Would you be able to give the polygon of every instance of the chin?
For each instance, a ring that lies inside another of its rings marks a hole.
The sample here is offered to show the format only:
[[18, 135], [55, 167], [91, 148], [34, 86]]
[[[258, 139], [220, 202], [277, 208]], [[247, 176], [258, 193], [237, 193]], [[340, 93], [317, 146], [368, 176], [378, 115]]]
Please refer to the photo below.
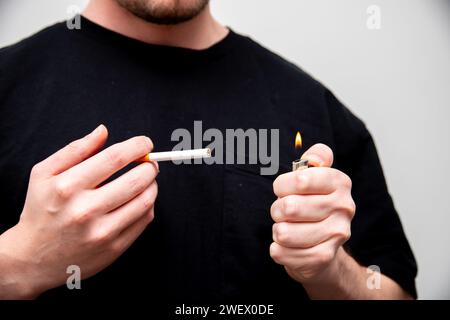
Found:
[[120, 5], [136, 16], [148, 22], [159, 24], [176, 24], [190, 20], [197, 16], [208, 4], [210, 0], [116, 0]]

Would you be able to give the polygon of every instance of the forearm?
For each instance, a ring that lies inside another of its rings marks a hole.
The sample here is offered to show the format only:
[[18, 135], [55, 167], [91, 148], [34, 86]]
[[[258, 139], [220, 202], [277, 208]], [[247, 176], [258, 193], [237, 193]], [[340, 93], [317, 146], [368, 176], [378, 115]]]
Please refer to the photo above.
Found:
[[379, 299], [411, 299], [412, 297], [408, 294], [395, 282], [387, 276], [380, 274], [381, 279], [379, 288], [374, 288], [370, 289], [367, 285], [367, 280], [369, 276], [367, 272], [367, 268], [360, 265], [341, 247], [338, 251], [333, 262], [320, 278], [312, 283], [303, 284], [307, 292], [311, 299]]

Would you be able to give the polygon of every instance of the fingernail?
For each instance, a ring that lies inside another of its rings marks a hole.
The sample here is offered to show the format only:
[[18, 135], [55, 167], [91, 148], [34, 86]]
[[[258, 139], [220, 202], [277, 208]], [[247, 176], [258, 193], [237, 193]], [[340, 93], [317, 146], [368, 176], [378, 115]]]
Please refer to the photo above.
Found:
[[152, 162], [156, 167], [158, 174], [160, 172], [159, 165], [157, 161], [152, 161]]
[[147, 138], [147, 143], [149, 147], [149, 149], [153, 149], [154, 146], [152, 141], [149, 137], [145, 136], [146, 140]]

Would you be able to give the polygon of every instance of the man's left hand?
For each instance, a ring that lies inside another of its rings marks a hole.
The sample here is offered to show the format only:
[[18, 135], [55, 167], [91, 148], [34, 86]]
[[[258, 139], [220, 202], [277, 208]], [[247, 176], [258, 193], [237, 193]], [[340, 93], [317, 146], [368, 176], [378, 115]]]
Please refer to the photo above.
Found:
[[330, 148], [322, 144], [316, 144], [306, 151], [302, 158], [307, 160], [315, 166], [304, 170], [299, 170], [278, 176], [273, 185], [275, 195], [279, 197], [271, 206], [271, 215], [275, 223], [273, 227], [273, 242], [270, 247], [270, 255], [275, 262], [284, 266], [289, 275], [294, 279], [304, 284], [321, 282], [337, 275], [339, 263], [337, 261], [340, 256], [346, 256], [341, 246], [350, 238], [350, 231], [351, 221], [355, 213], [355, 204], [351, 195], [351, 179], [341, 171], [331, 168], [333, 160], [333, 154]]

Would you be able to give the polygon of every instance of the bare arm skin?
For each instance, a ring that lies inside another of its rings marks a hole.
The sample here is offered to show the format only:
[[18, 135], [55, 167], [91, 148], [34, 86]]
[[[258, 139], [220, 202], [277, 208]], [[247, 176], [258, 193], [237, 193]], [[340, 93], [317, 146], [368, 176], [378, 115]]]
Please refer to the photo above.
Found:
[[[381, 280], [379, 289], [369, 289], [367, 286], [367, 268], [360, 265], [342, 248], [339, 248], [335, 258], [324, 273], [314, 281], [305, 283], [304, 286], [309, 295], [313, 299], [356, 299], [373, 300], [371, 299], [382, 300], [411, 299], [413, 298], [403, 290], [395, 281], [384, 275], [380, 274]], [[293, 271], [291, 276], [295, 278], [295, 271]]]
[[153, 219], [154, 213], [154, 204], [157, 194], [157, 185], [155, 180], [158, 170], [156, 163], [143, 163], [125, 173], [116, 179], [100, 187], [101, 183], [128, 164], [150, 152], [153, 148], [151, 140], [146, 137], [135, 137], [98, 152], [107, 139], [107, 129], [100, 125], [96, 130], [87, 136], [70, 144], [36, 165], [31, 173], [25, 204], [18, 224], [0, 236], [0, 299], [28, 299], [37, 297], [44, 291], [64, 284], [68, 276], [66, 272], [68, 265], [79, 265], [82, 278], [87, 278], [104, 269], [120, 256], [136, 239]]
[[316, 163], [317, 167], [301, 171], [292, 172], [281, 175], [274, 181], [274, 191], [278, 198], [271, 207], [271, 215], [275, 222], [273, 229], [273, 242], [270, 248], [270, 253], [275, 262], [285, 266], [286, 270], [291, 277], [302, 284], [312, 299], [412, 299], [396, 282], [381, 274], [381, 288], [370, 290], [367, 286], [368, 275], [365, 267], [361, 266], [349, 255], [345, 251], [342, 246], [350, 237], [350, 225], [356, 209], [351, 194], [351, 187], [352, 183], [349, 177], [340, 171], [330, 168], [333, 161], [333, 154], [330, 148], [322, 144], [317, 144], [310, 148], [302, 157]]

